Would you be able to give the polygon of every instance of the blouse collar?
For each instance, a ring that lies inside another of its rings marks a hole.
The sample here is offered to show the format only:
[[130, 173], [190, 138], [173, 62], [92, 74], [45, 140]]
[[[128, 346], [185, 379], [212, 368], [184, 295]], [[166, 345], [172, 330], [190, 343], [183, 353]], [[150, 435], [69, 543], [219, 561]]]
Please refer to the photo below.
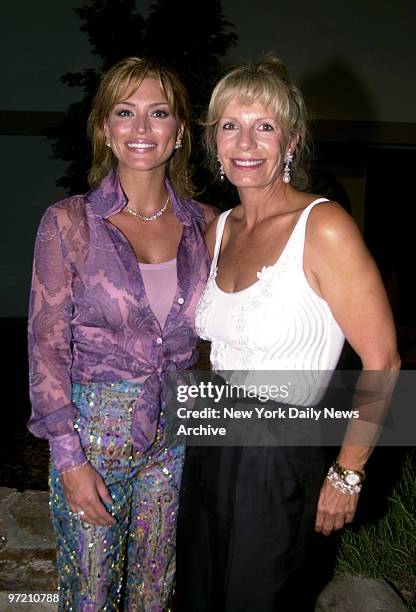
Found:
[[[118, 170], [115, 169], [103, 179], [98, 187], [89, 191], [87, 197], [91, 203], [94, 211], [97, 216], [105, 219], [121, 211], [127, 205], [127, 198], [121, 186]], [[187, 226], [191, 225], [193, 220], [198, 221], [202, 223], [204, 221], [202, 212], [194, 200], [188, 198], [184, 198], [176, 194], [169, 180], [166, 177], [165, 181], [166, 187], [172, 206], [175, 215], [182, 224]]]

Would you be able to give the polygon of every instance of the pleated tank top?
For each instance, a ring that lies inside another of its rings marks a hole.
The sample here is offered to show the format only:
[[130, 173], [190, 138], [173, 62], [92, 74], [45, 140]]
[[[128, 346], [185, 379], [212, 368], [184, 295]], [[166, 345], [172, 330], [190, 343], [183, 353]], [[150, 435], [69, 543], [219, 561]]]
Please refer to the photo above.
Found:
[[196, 308], [196, 330], [201, 337], [211, 342], [211, 365], [216, 370], [335, 370], [345, 338], [326, 301], [315, 293], [304, 276], [303, 260], [306, 225], [311, 209], [327, 198], [318, 198], [304, 209], [278, 260], [272, 265], [263, 267], [257, 274], [257, 280], [247, 288], [232, 293], [221, 290], [216, 283], [217, 265], [225, 223], [231, 210], [222, 213], [218, 220], [214, 253], [208, 282]]

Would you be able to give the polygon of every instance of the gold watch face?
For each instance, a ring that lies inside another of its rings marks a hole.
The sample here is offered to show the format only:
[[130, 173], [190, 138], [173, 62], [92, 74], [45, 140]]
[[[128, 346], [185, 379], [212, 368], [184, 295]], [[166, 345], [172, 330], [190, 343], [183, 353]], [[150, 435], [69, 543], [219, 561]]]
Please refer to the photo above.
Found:
[[360, 483], [361, 481], [361, 479], [359, 475], [355, 473], [350, 473], [345, 476], [345, 481], [350, 485], [356, 485]]

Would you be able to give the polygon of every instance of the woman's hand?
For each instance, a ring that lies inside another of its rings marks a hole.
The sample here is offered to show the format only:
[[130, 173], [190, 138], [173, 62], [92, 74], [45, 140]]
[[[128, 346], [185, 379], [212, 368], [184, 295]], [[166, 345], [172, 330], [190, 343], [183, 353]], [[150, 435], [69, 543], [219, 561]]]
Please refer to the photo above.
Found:
[[326, 478], [321, 489], [318, 505], [316, 519], [315, 530], [326, 536], [330, 535], [332, 531], [342, 529], [344, 525], [352, 522], [356, 511], [359, 495], [350, 495], [337, 490]]
[[88, 523], [95, 525], [110, 526], [116, 524], [116, 520], [108, 512], [102, 502], [112, 504], [112, 499], [102, 478], [91, 465], [88, 463], [77, 469], [62, 473], [62, 481], [64, 493], [71, 509], [75, 513], [82, 513], [82, 520]]
[[[339, 205], [329, 202], [315, 207], [311, 212], [307, 228], [304, 259], [305, 274], [313, 290], [325, 300], [351, 346], [359, 356], [364, 370], [374, 371], [397, 372], [400, 368], [400, 360], [397, 350], [395, 329], [392, 314], [380, 274], [353, 220]], [[376, 441], [385, 416], [386, 404], [394, 385], [389, 378], [381, 377], [382, 395], [383, 401], [372, 401], [370, 405], [363, 405], [362, 397], [358, 396], [358, 405], [360, 418], [350, 420], [339, 456], [340, 463], [352, 469], [362, 471]], [[321, 489], [316, 518], [316, 531], [327, 535], [353, 521], [358, 501], [358, 495], [348, 495], [338, 490], [326, 479]], [[358, 391], [361, 383], [364, 390], [369, 389], [363, 372], [357, 385]], [[370, 379], [369, 388], [378, 392], [381, 388]]]

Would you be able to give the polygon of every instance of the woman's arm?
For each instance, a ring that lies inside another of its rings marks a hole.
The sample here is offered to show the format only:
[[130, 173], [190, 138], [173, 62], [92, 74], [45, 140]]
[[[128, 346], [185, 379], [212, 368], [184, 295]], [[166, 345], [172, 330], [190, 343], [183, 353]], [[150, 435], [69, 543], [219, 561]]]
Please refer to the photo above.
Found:
[[[397, 350], [394, 322], [385, 290], [377, 267], [362, 239], [359, 230], [349, 215], [337, 204], [329, 203], [317, 206], [311, 212], [307, 228], [304, 262], [305, 273], [313, 289], [324, 298], [350, 344], [360, 357], [364, 370], [395, 371], [400, 370], [400, 360]], [[317, 514], [316, 529], [327, 535], [334, 529], [339, 529], [347, 522], [352, 522], [358, 500], [358, 495], [351, 496], [338, 491], [326, 479], [322, 488]], [[367, 430], [363, 444], [344, 443], [338, 457], [339, 463], [346, 468], [361, 471], [372, 451], [371, 440], [377, 439], [378, 423], [369, 424], [359, 420], [348, 427], [348, 440], [358, 440], [359, 428]], [[380, 418], [383, 410], [380, 406]]]
[[400, 360], [397, 352], [396, 335], [391, 310], [381, 277], [376, 265], [364, 242], [358, 229], [351, 216], [335, 203], [324, 203], [314, 208], [311, 212], [307, 228], [304, 262], [305, 271], [314, 289], [324, 298], [349, 342], [361, 359], [363, 368], [369, 370], [380, 370], [400, 368]]
[[63, 231], [58, 222], [58, 213], [63, 224], [66, 215], [63, 208], [54, 207], [47, 210], [41, 222], [36, 238], [29, 315], [29, 364], [32, 411], [28, 426], [34, 435], [48, 439], [55, 467], [61, 472], [65, 495], [73, 512], [84, 511], [84, 520], [96, 524], [107, 524], [115, 522], [100, 500], [111, 503], [111, 498], [101, 477], [87, 462], [78, 434], [74, 428], [77, 411], [71, 400], [71, 372], [72, 356], [70, 322], [73, 308], [71, 292], [72, 272], [65, 258], [62, 235]]
[[50, 207], [42, 218], [36, 238], [29, 312], [28, 332], [30, 391], [32, 411], [28, 426], [33, 435], [49, 439], [55, 465], [60, 470], [69, 469], [83, 463], [85, 459], [78, 434], [73, 428], [77, 411], [71, 400], [71, 383], [70, 372], [72, 360], [70, 320], [72, 315], [71, 284], [73, 276], [63, 254], [61, 230], [58, 225], [57, 212], [64, 218], [64, 210]]

